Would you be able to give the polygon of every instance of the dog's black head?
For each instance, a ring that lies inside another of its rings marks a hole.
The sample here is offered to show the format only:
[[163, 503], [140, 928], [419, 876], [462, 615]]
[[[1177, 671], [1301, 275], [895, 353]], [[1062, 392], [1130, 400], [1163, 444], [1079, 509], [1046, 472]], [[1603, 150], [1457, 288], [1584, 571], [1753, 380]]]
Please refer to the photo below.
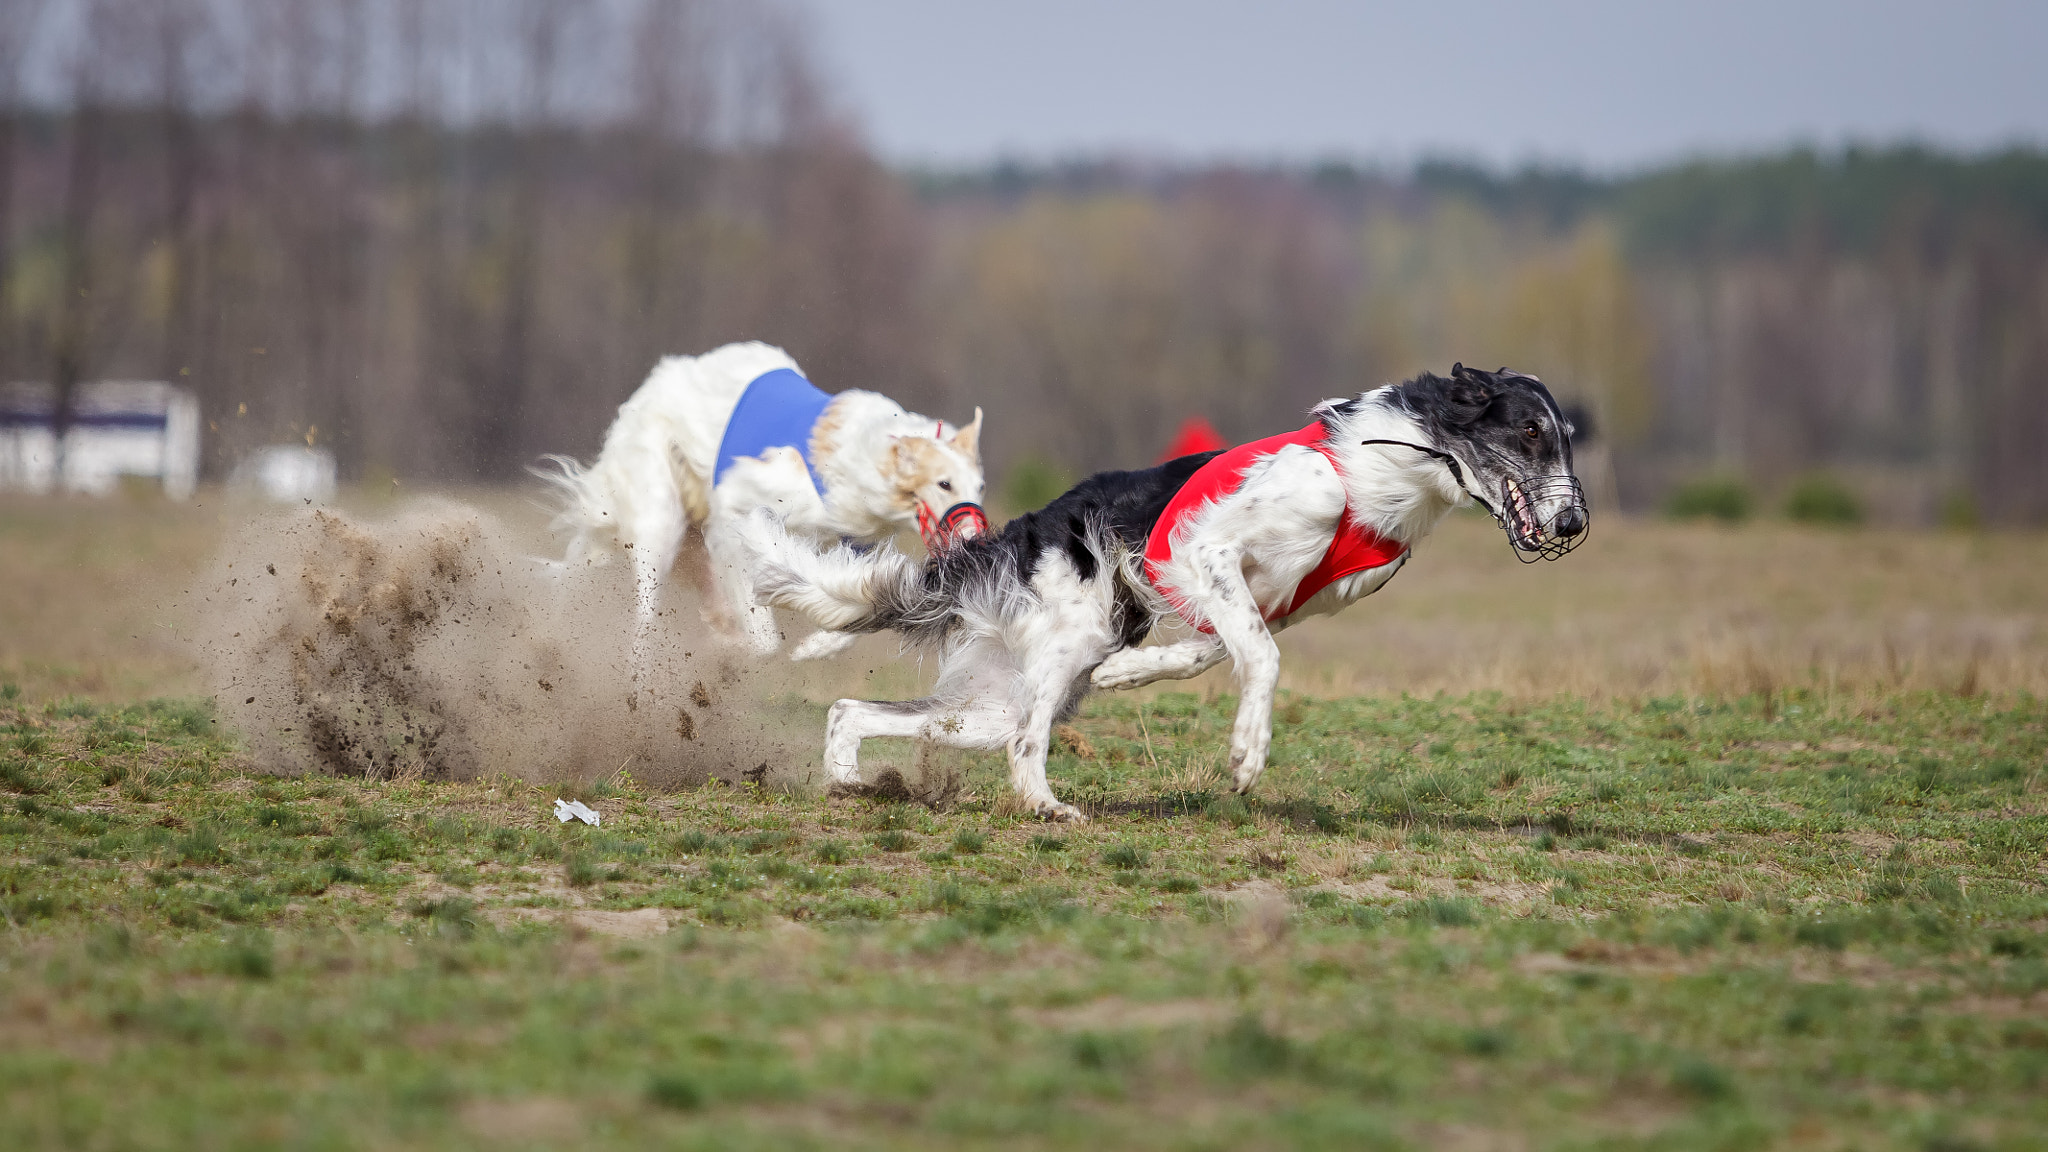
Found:
[[1421, 426], [1434, 448], [1461, 472], [1459, 483], [1495, 515], [1523, 559], [1554, 559], [1578, 545], [1591, 523], [1583, 492], [1572, 470], [1572, 426], [1545, 386], [1536, 377], [1510, 371], [1484, 372], [1457, 364], [1448, 378], [1425, 374], [1392, 390], [1395, 403]]

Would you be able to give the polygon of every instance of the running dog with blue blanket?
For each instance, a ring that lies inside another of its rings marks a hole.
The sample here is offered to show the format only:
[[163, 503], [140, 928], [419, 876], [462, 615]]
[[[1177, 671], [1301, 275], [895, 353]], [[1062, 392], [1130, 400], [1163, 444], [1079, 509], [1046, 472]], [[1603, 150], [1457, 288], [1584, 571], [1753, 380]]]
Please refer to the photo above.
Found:
[[[660, 609], [660, 591], [692, 526], [701, 533], [709, 563], [705, 617], [714, 627], [762, 656], [777, 651], [781, 639], [770, 609], [756, 604], [746, 554], [733, 533], [740, 520], [758, 509], [771, 509], [789, 531], [822, 544], [876, 544], [915, 524], [932, 551], [988, 531], [980, 504], [984, 483], [978, 448], [981, 412], [964, 429], [908, 411], [883, 395], [855, 389], [830, 396], [809, 383], [788, 353], [761, 342], [730, 344], [698, 357], [665, 357], [619, 410], [596, 460], [587, 467], [568, 457], [548, 456], [555, 469], [537, 473], [560, 489], [564, 500], [553, 526], [570, 535], [568, 563], [599, 563], [621, 550], [631, 556], [636, 578], [636, 655], [642, 652]], [[850, 644], [850, 635], [828, 632], [809, 637], [792, 655], [799, 660], [830, 655]]]

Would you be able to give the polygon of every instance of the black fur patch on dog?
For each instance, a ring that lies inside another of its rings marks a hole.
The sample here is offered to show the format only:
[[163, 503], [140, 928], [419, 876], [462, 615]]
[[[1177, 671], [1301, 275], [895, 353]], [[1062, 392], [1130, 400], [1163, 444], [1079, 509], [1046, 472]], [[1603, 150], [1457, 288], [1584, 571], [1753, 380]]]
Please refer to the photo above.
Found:
[[1100, 531], [1140, 552], [1170, 500], [1197, 470], [1221, 452], [1188, 455], [1145, 470], [1099, 472], [1087, 478], [1043, 508], [1012, 520], [998, 538], [1016, 550], [1020, 574], [1027, 580], [1035, 574], [1039, 556], [1053, 547], [1064, 552], [1083, 580], [1093, 580], [1097, 570], [1096, 551], [1103, 543]]
[[1456, 365], [1448, 378], [1425, 373], [1392, 389], [1392, 401], [1421, 424], [1440, 446], [1463, 446], [1527, 468], [1571, 464], [1570, 426], [1548, 389], [1535, 377], [1503, 369], [1492, 373]]
[[[969, 540], [928, 560], [922, 572], [922, 599], [969, 585], [978, 573], [1008, 567], [1022, 584], [1029, 585], [1047, 554], [1063, 554], [1084, 582], [1096, 578], [1105, 546], [1118, 544], [1139, 553], [1170, 500], [1198, 469], [1220, 453], [1210, 452], [1177, 458], [1149, 469], [1095, 473], [1041, 509], [1019, 515], [995, 535]], [[1116, 617], [1112, 625], [1128, 644], [1137, 644], [1157, 622], [1135, 591], [1119, 583], [1116, 589]], [[921, 605], [903, 605], [898, 611], [882, 611], [872, 624], [881, 628], [903, 628], [913, 620], [925, 618]]]

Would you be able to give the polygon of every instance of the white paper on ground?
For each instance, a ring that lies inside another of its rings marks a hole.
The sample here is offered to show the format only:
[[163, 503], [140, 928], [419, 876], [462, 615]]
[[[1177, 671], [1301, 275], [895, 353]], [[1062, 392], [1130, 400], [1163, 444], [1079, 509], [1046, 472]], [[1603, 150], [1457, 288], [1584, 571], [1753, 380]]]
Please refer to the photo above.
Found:
[[578, 819], [592, 826], [599, 826], [601, 819], [600, 814], [580, 801], [565, 800], [557, 798], [554, 810], [559, 822], [567, 822], [573, 819]]

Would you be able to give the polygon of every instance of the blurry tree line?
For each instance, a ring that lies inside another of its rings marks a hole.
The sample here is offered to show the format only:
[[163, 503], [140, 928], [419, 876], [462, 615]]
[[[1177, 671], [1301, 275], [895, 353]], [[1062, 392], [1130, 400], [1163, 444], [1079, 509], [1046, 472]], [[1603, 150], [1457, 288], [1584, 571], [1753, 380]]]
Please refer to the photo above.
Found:
[[1202, 411], [1233, 439], [1281, 429], [1314, 400], [1461, 361], [1534, 371], [1592, 414], [1599, 435], [1580, 460], [1597, 500], [1647, 511], [1684, 483], [1746, 484], [1776, 502], [1833, 485], [1855, 492], [1878, 520], [2048, 520], [2048, 156], [2032, 150], [1965, 158], [1905, 147], [1682, 164], [1616, 180], [1545, 168], [1505, 174], [1444, 162], [1397, 173], [1337, 165], [1273, 171], [1154, 169], [1110, 162], [921, 176], [933, 241], [934, 347], [946, 378], [1053, 402], [1000, 409], [1006, 442], [1083, 468], [1147, 460], [1186, 411]]
[[203, 398], [215, 475], [256, 443], [303, 440], [333, 448], [348, 478], [506, 479], [544, 450], [591, 454], [614, 410], [658, 356], [754, 337], [785, 345], [826, 388], [870, 387], [954, 419], [984, 405], [994, 474], [1147, 464], [1190, 414], [1239, 439], [1292, 427], [1314, 401], [1460, 361], [1533, 370], [1592, 413], [1600, 435], [1582, 463], [1598, 501], [1650, 509], [1676, 484], [1708, 476], [1786, 492], [1822, 472], [1850, 484], [1883, 519], [2048, 520], [2048, 189], [2048, 155], [2024, 151], [1962, 158], [1908, 147], [1692, 163], [1610, 180], [1564, 169], [1168, 167], [1117, 161], [895, 173], [878, 164], [819, 79], [798, 16], [771, 0], [9, 0], [0, 6], [0, 374], [9, 379], [165, 378], [185, 382]]
[[187, 383], [202, 398], [214, 475], [259, 442], [302, 441], [334, 449], [346, 477], [508, 478], [541, 451], [590, 451], [620, 401], [663, 352], [701, 349], [743, 336], [780, 339], [835, 386], [888, 386], [917, 377], [916, 341], [904, 331], [915, 270], [911, 200], [822, 98], [800, 26], [777, 6], [714, 0], [5, 0], [0, 10], [0, 363], [7, 378], [53, 380], [65, 394], [81, 379], [154, 377]]

